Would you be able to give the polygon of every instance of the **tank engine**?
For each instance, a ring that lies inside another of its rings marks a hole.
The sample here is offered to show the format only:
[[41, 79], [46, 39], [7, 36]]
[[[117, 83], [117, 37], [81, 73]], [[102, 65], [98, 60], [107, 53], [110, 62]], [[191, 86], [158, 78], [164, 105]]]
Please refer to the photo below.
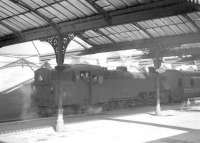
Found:
[[[155, 79], [156, 73], [142, 74], [135, 74], [122, 70], [110, 71], [98, 66], [86, 65], [65, 65], [65, 69], [62, 73], [62, 78], [59, 85], [63, 99], [64, 114], [68, 114], [85, 112], [88, 107], [101, 107], [105, 110], [109, 110], [115, 108], [133, 107], [135, 106], [151, 104], [155, 104], [156, 100], [155, 89]], [[56, 89], [56, 72], [57, 71], [45, 68], [42, 68], [35, 71], [35, 75], [33, 100], [38, 109], [39, 114], [43, 116], [51, 115], [55, 113], [58, 105], [58, 101], [57, 97], [55, 93]], [[188, 84], [186, 79], [187, 77], [185, 74], [179, 71], [172, 70], [168, 70], [161, 74], [160, 73], [161, 97], [161, 103], [178, 102], [184, 100], [185, 96], [184, 97], [185, 86]], [[197, 85], [196, 85], [198, 81], [194, 80], [189, 83], [194, 87], [200, 89]]]
[[[65, 69], [62, 74], [62, 78], [60, 82], [60, 86], [59, 86], [63, 99], [64, 113], [82, 112], [90, 103], [91, 96], [92, 92], [91, 85], [97, 82], [101, 82], [101, 74], [104, 69], [97, 66], [83, 65], [75, 65], [71, 66], [69, 65], [65, 65]], [[35, 73], [34, 91], [33, 98], [34, 103], [38, 108], [39, 114], [42, 115], [48, 115], [54, 113], [56, 108], [58, 104], [58, 99], [55, 94], [56, 90], [56, 74], [57, 74], [55, 70], [53, 70], [45, 68], [40, 68], [42, 69], [38, 69]]]

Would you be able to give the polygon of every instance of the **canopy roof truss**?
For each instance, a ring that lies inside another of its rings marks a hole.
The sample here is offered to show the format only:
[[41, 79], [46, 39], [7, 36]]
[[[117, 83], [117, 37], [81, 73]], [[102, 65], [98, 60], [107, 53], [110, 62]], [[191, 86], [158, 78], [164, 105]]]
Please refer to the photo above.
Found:
[[88, 49], [84, 47], [80, 54], [89, 54], [101, 52], [113, 51], [127, 49], [150, 49], [156, 47], [174, 47], [179, 46], [182, 44], [198, 42], [200, 41], [200, 21], [199, 5], [198, 1], [188, 0], [106, 0], [40, 0], [36, 1], [32, 0], [9, 0], [5, 1], [0, 1], [0, 47], [25, 41], [40, 39], [46, 39], [49, 37], [61, 34], [65, 35], [70, 33], [74, 33], [84, 41], [93, 47]]

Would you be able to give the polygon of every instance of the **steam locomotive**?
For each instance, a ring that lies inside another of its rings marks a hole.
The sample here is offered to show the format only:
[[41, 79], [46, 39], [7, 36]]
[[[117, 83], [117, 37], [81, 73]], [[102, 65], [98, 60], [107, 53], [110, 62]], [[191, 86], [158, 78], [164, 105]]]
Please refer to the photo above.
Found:
[[[152, 105], [156, 103], [156, 79], [157, 73], [151, 70], [149, 73], [131, 73], [126, 70], [126, 68], [121, 67], [113, 71], [97, 66], [81, 64], [75, 65], [64, 65], [65, 67], [61, 74], [61, 79], [58, 86], [58, 82], [56, 78], [58, 73], [56, 70], [52, 69], [45, 68], [41, 68], [35, 71], [34, 84], [34, 91], [32, 97], [32, 101], [34, 101], [34, 105], [37, 106], [39, 115], [44, 116], [49, 116], [56, 113], [56, 111], [58, 104], [58, 97], [56, 94], [56, 88], [59, 88], [60, 94], [62, 94], [63, 106], [64, 110], [64, 114], [73, 114], [85, 112], [90, 107], [101, 107], [102, 110], [110, 110], [118, 108], [123, 108], [139, 106], [144, 105]], [[193, 72], [189, 73], [173, 70], [168, 70], [160, 74], [159, 73], [160, 79], [161, 103], [165, 104], [175, 102], [180, 102], [184, 100], [189, 96], [198, 96], [200, 92], [200, 74], [197, 72]]]

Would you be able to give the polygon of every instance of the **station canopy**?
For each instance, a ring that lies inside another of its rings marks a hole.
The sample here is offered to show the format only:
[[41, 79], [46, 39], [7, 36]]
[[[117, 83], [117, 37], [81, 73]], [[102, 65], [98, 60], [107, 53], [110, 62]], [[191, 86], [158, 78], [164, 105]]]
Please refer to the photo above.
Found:
[[[161, 56], [175, 56], [179, 54], [189, 54], [197, 59], [199, 58], [200, 38], [200, 6], [198, 0], [0, 0], [0, 48], [0, 56], [15, 57], [21, 56], [24, 57], [38, 56], [42, 59], [47, 59], [53, 56], [53, 48], [49, 48], [50, 46], [46, 41], [51, 37], [56, 36], [58, 30], [64, 35], [73, 34], [75, 37], [68, 47], [67, 51], [67, 55], [85, 55], [106, 52], [133, 49], [141, 50], [150, 53], [157, 51], [166, 51]], [[20, 44], [13, 46], [12, 49], [6, 46], [13, 44], [20, 43], [22, 42], [26, 42], [24, 48], [20, 48]], [[148, 54], [147, 58], [153, 58], [154, 54]], [[182, 52], [172, 52], [171, 49]]]

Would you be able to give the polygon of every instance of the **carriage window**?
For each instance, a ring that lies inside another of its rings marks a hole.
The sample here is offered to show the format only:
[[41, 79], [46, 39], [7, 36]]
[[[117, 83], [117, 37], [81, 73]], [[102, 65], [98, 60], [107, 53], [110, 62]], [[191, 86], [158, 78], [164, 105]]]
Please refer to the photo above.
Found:
[[194, 80], [192, 77], [190, 80], [190, 86], [193, 87], [194, 87], [194, 83], [195, 85]]
[[183, 85], [183, 83], [182, 78], [179, 78], [178, 81], [178, 87], [182, 87]]

